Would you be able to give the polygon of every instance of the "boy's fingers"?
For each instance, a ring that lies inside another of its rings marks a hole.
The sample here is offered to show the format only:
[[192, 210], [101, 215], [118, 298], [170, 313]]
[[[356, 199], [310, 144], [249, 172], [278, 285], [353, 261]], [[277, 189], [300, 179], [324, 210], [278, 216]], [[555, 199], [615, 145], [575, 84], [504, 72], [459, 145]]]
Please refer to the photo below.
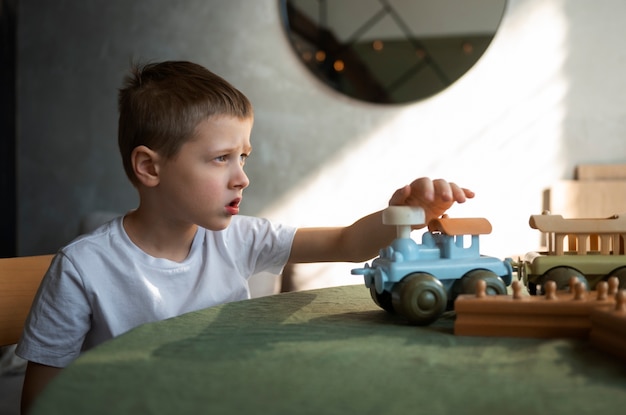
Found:
[[462, 188], [456, 184], [451, 182], [450, 183], [443, 179], [438, 179], [432, 180], [426, 177], [422, 177], [415, 180], [409, 185], [403, 187], [395, 191], [390, 200], [388, 205], [420, 205], [427, 209], [433, 202], [438, 205], [443, 202], [443, 207], [450, 205], [455, 202], [462, 203], [466, 201], [466, 199], [474, 197], [474, 192], [466, 188]]
[[466, 189], [464, 189], [460, 187], [454, 183], [450, 183], [450, 186], [453, 200], [457, 202], [458, 203], [464, 203], [466, 200], [468, 196], [467, 197]]
[[418, 200], [422, 198], [428, 201], [433, 201], [435, 197], [436, 190], [435, 185], [433, 181], [426, 177], [422, 177], [412, 182], [410, 187], [412, 195], [416, 195], [413, 197]]
[[435, 189], [435, 193], [440, 199], [444, 201], [448, 201], [452, 200], [455, 195], [453, 191], [452, 184], [443, 179], [437, 179], [433, 181], [433, 185]]
[[392, 206], [397, 205], [403, 205], [406, 199], [410, 193], [410, 190], [409, 185], [405, 185], [405, 186], [401, 188], [396, 190], [392, 196], [388, 204]]

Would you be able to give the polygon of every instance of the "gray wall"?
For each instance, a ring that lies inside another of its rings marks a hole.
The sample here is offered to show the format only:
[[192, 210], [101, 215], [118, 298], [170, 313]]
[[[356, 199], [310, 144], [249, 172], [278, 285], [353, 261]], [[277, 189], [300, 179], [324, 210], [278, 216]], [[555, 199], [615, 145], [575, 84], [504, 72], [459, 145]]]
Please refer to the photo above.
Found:
[[[21, 255], [51, 252], [75, 237], [81, 217], [94, 210], [124, 211], [135, 207], [136, 196], [123, 173], [116, 147], [116, 92], [131, 59], [188, 59], [202, 64], [230, 80], [252, 99], [257, 114], [252, 140], [254, 151], [248, 169], [252, 184], [245, 194], [243, 213], [261, 215], [298, 225], [344, 224], [369, 211], [384, 207], [393, 190], [419, 175], [442, 176], [474, 188], [479, 194], [473, 202], [454, 208], [458, 216], [485, 216], [491, 220], [495, 232], [483, 245], [487, 253], [501, 256], [532, 249], [539, 239], [528, 227], [528, 216], [541, 210], [541, 191], [553, 181], [572, 177], [576, 163], [624, 162], [626, 157], [626, 52], [624, 48], [626, 3], [621, 0], [509, 0], [501, 28], [486, 54], [472, 70], [446, 91], [425, 101], [407, 105], [386, 107], [358, 102], [339, 95], [318, 83], [296, 60], [282, 30], [277, 0], [149, 0], [51, 1], [21, 0], [19, 4], [18, 45], [18, 250]], [[318, 279], [323, 286], [333, 281]]]

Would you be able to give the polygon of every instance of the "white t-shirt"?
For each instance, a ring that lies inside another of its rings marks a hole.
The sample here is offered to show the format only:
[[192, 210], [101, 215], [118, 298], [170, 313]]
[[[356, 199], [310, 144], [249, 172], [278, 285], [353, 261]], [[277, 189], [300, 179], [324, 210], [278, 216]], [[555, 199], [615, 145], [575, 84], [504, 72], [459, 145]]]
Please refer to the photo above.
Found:
[[27, 360], [56, 367], [65, 367], [83, 351], [142, 324], [165, 319], [219, 304], [249, 298], [248, 277], [262, 271], [280, 273], [288, 258], [296, 228], [272, 224], [268, 220], [243, 216], [234, 216], [229, 227], [222, 231], [214, 231], [198, 228], [187, 259], [180, 263], [148, 255], [131, 242], [122, 225], [123, 217], [119, 217], [88, 234], [78, 238], [59, 251], [44, 278], [35, 299], [16, 353]]

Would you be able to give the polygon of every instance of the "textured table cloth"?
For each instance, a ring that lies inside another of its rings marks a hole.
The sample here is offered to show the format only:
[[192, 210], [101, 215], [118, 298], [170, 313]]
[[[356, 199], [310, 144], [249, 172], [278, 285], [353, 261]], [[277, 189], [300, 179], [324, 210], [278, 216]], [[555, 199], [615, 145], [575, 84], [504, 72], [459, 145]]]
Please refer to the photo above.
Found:
[[373, 303], [365, 286], [357, 285], [283, 294], [227, 304], [191, 313], [172, 319], [139, 327], [83, 355], [55, 379], [37, 402], [34, 414], [273, 414], [494, 414], [611, 414], [626, 411], [626, 364], [600, 353], [585, 341], [562, 339], [555, 340], [463, 337], [453, 335], [454, 314], [449, 313], [429, 327], [414, 327], [380, 309]]

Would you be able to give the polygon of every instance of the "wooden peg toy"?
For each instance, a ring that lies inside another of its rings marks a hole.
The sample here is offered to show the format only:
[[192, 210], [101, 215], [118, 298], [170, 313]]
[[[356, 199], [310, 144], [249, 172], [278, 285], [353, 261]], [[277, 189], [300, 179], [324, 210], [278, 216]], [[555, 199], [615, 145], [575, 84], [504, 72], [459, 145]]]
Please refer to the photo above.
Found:
[[512, 281], [512, 295], [486, 295], [484, 285], [479, 283], [475, 295], [461, 295], [456, 299], [454, 307], [456, 313], [455, 334], [460, 335], [516, 337], [549, 338], [587, 338], [591, 329], [591, 311], [595, 309], [606, 309], [613, 308], [616, 301], [614, 296], [608, 294], [613, 283], [605, 282], [599, 285], [598, 290], [589, 293], [585, 288], [585, 283], [573, 282], [569, 291], [557, 291], [554, 281], [549, 281], [544, 284], [545, 295], [541, 296], [524, 295], [521, 281]]

